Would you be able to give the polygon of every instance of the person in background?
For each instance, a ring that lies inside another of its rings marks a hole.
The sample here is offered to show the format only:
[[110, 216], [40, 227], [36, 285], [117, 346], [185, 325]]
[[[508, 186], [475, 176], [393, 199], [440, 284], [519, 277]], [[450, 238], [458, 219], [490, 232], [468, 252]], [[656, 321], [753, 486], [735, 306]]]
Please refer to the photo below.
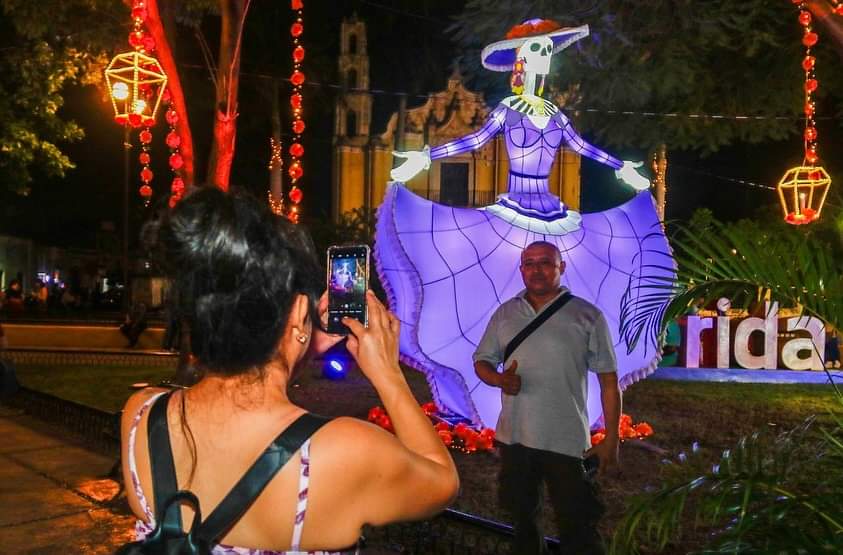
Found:
[[674, 320], [669, 320], [663, 333], [662, 352], [662, 357], [658, 365], [661, 367], [673, 367], [677, 365], [679, 360], [679, 351], [681, 343], [681, 330], [679, 324]]
[[838, 330], [829, 324], [826, 324], [826, 328], [824, 356], [825, 367], [829, 369], [837, 369], [841, 368], [840, 349]]
[[[161, 227], [175, 286], [176, 312], [191, 329], [191, 350], [203, 375], [195, 386], [170, 392], [147, 388], [130, 397], [122, 414], [122, 458], [129, 505], [138, 519], [136, 531], [144, 539], [155, 527], [153, 480], [147, 436], [149, 413], [161, 414], [168, 423], [178, 489], [189, 489], [198, 499], [203, 515], [208, 515], [273, 440], [307, 413], [291, 402], [286, 391], [311, 343], [322, 352], [343, 338], [323, 333], [327, 312], [327, 296], [316, 302], [325, 283], [309, 237], [298, 227], [271, 213], [266, 203], [206, 186], [182, 199]], [[214, 539], [213, 554], [352, 551], [364, 524], [379, 526], [395, 521], [427, 518], [445, 508], [456, 496], [459, 480], [450, 454], [411, 393], [398, 362], [399, 321], [369, 291], [367, 295], [369, 327], [347, 318], [342, 321], [351, 330], [346, 346], [382, 400], [396, 431], [394, 435], [366, 421], [344, 416], [329, 421], [309, 437], [221, 538]], [[183, 523], [191, 523], [193, 510], [185, 506]]]
[[[501, 469], [499, 480], [501, 504], [514, 515], [514, 554], [537, 554], [545, 551], [543, 535], [536, 520], [541, 510], [541, 491], [543, 483], [547, 484], [558, 523], [561, 552], [567, 554], [602, 553], [604, 549], [596, 526], [605, 511], [595, 484], [585, 470], [584, 457], [596, 457], [602, 475], [617, 465], [621, 403], [612, 338], [604, 316], [597, 307], [573, 295], [560, 284], [565, 265], [557, 245], [539, 240], [522, 251], [520, 271], [526, 289], [501, 305], [492, 316], [474, 354], [476, 375], [486, 384], [501, 389], [502, 406], [495, 435], [501, 443]], [[586, 405], [588, 371], [597, 372], [607, 435], [603, 442], [591, 447]], [[504, 360], [505, 347], [535, 318], [552, 304], [567, 295], [571, 297]], [[505, 365], [502, 374], [497, 371], [498, 365]]]

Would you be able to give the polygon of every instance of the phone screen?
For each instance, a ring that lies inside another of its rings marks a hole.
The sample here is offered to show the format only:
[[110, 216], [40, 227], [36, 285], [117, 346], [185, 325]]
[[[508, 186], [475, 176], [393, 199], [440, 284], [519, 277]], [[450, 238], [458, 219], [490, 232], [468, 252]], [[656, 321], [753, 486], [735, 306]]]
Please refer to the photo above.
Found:
[[369, 247], [365, 245], [333, 247], [328, 248], [328, 281], [327, 285], [329, 298], [328, 315], [328, 332], [336, 334], [348, 334], [350, 330], [340, 321], [344, 317], [353, 318], [367, 326], [367, 310], [365, 297], [368, 286], [369, 272]]

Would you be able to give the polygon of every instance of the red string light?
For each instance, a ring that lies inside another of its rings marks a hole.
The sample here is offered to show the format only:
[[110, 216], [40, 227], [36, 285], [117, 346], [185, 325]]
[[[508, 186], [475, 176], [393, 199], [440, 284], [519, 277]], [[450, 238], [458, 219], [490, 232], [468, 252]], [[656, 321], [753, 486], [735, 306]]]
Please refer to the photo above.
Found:
[[802, 68], [805, 74], [804, 91], [805, 98], [804, 102], [805, 128], [803, 135], [804, 145], [804, 160], [803, 165], [813, 166], [819, 162], [818, 146], [817, 144], [818, 134], [814, 117], [816, 105], [813, 96], [819, 86], [819, 82], [816, 78], [815, 70], [816, 66], [816, 58], [810, 54], [812, 49], [818, 42], [819, 38], [812, 28], [813, 16], [807, 8], [806, 0], [799, 0], [798, 5], [799, 11], [798, 20], [803, 29], [802, 43], [805, 48], [805, 54], [802, 61]]
[[[139, 189], [139, 194], [143, 198], [145, 206], [149, 205], [153, 192], [151, 184], [154, 174], [150, 168], [151, 157], [150, 150], [152, 139], [151, 127], [154, 123], [154, 119], [144, 117], [139, 114], [144, 110], [137, 110], [137, 113], [129, 114], [128, 125], [135, 127], [145, 126], [139, 135], [141, 146], [141, 152], [138, 157], [142, 168], [139, 174], [142, 184]], [[133, 0], [131, 12], [133, 28], [128, 37], [129, 44], [139, 53], [151, 55], [154, 51], [156, 46], [154, 38], [146, 32], [144, 24], [148, 14], [146, 7], [146, 0]], [[137, 100], [134, 102], [150, 102], [153, 92], [150, 87], [142, 85], [139, 92], [143, 92], [144, 100]]]
[[291, 204], [287, 216], [293, 223], [298, 223], [299, 217], [299, 205], [303, 198], [303, 193], [298, 184], [304, 173], [302, 162], [304, 151], [301, 141], [301, 136], [305, 129], [305, 125], [302, 117], [303, 103], [302, 86], [305, 81], [305, 75], [300, 69], [306, 53], [304, 47], [299, 43], [304, 31], [303, 18], [304, 0], [291, 0], [291, 9], [295, 12], [296, 18], [290, 29], [293, 47], [292, 52], [293, 69], [290, 79], [292, 86], [290, 101], [293, 118], [292, 128], [294, 136], [289, 148], [290, 162], [288, 169], [288, 174], [290, 178], [290, 188], [288, 196]]
[[173, 208], [183, 196], [185, 191], [185, 185], [182, 176], [182, 169], [184, 165], [184, 160], [180, 152], [181, 141], [181, 137], [178, 133], [176, 127], [179, 120], [179, 115], [175, 108], [170, 91], [167, 89], [164, 97], [167, 107], [165, 114], [165, 119], [169, 127], [169, 130], [165, 138], [165, 142], [170, 152], [168, 163], [170, 168], [173, 173], [173, 177], [170, 190], [169, 207]]

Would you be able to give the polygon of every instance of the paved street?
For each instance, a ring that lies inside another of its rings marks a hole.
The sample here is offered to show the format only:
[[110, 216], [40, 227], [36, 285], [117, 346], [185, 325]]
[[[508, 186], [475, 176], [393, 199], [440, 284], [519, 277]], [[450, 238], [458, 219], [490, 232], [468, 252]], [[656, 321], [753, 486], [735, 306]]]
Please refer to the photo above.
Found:
[[90, 553], [95, 554], [111, 554], [118, 545], [128, 541], [133, 519], [127, 513], [125, 502], [117, 498], [118, 484], [105, 477], [114, 461], [61, 436], [60, 432], [9, 407], [0, 406], [0, 554]]

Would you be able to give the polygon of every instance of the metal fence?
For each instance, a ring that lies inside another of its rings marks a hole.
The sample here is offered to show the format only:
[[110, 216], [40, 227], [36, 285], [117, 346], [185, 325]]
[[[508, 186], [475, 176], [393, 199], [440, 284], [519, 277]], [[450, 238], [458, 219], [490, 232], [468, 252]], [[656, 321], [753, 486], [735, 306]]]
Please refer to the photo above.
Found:
[[[505, 524], [451, 509], [429, 520], [394, 524], [376, 528], [368, 527], [364, 530], [363, 542], [364, 552], [376, 555], [400, 554], [425, 555], [505, 555], [511, 552], [512, 528]], [[39, 419], [57, 425], [88, 446], [106, 455], [114, 456], [116, 463], [120, 448], [119, 427], [119, 413], [110, 413], [66, 400], [22, 386], [16, 394], [3, 403], [18, 408]], [[546, 538], [550, 551], [557, 551], [559, 542], [554, 538]]]

